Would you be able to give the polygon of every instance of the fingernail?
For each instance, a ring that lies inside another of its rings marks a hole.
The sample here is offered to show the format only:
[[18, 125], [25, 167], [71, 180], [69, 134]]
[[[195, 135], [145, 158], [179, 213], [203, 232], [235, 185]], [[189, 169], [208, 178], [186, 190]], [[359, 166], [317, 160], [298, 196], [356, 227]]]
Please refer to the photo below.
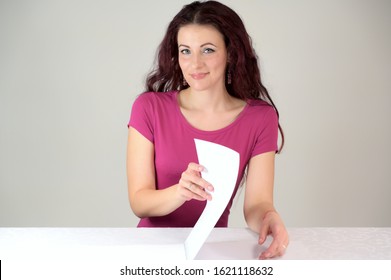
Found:
[[265, 260], [266, 258], [265, 254], [263, 252], [259, 257], [260, 260]]
[[214, 189], [212, 185], [208, 185], [207, 188], [209, 191], [214, 191]]

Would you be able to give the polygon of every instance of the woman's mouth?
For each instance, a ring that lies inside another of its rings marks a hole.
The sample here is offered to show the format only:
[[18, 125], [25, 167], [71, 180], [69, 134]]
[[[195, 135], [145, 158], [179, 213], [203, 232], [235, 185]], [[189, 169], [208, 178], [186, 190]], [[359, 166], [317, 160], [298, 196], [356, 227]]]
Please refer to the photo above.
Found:
[[204, 78], [209, 74], [207, 73], [194, 73], [190, 75], [194, 80], [200, 80]]

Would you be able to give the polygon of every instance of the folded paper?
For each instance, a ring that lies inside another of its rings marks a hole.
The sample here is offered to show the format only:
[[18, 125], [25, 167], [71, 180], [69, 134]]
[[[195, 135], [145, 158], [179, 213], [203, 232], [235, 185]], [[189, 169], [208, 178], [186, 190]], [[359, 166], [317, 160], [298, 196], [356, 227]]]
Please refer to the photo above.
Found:
[[194, 259], [227, 206], [229, 201], [232, 196], [236, 183], [238, 174], [240, 157], [238, 152], [221, 145], [203, 140], [195, 139], [195, 142], [199, 163], [207, 169], [201, 174], [204, 179], [213, 185], [214, 190], [211, 194], [213, 199], [208, 201], [204, 210], [185, 242], [186, 259]]

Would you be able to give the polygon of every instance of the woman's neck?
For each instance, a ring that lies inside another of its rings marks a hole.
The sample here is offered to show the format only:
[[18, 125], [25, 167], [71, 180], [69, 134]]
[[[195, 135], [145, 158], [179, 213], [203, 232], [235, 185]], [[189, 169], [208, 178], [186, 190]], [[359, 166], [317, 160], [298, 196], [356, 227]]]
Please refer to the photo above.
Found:
[[236, 103], [234, 98], [224, 89], [212, 91], [211, 90], [203, 91], [196, 91], [189, 88], [180, 92], [179, 101], [182, 108], [187, 110], [191, 110], [209, 112], [216, 112], [229, 110], [232, 106]]

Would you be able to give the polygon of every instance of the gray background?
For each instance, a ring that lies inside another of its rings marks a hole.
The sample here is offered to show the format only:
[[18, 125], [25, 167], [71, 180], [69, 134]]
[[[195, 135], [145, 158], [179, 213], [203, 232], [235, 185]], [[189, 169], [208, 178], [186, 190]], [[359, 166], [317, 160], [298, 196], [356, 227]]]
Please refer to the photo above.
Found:
[[[156, 49], [162, 38], [168, 23], [187, 1], [177, 0], [159, 1], [25, 0], [0, 0], [0, 226], [135, 226], [137, 221], [128, 204], [125, 163], [128, 118], [133, 100], [143, 89], [143, 81], [153, 62]], [[279, 109], [286, 136], [286, 146], [276, 163], [275, 203], [288, 226], [391, 226], [391, 146], [391, 91], [390, 67], [391, 63], [391, 1], [382, 0], [285, 1], [223, 0], [242, 16], [260, 59], [263, 79]], [[243, 226], [241, 192], [232, 210], [231, 226]]]

